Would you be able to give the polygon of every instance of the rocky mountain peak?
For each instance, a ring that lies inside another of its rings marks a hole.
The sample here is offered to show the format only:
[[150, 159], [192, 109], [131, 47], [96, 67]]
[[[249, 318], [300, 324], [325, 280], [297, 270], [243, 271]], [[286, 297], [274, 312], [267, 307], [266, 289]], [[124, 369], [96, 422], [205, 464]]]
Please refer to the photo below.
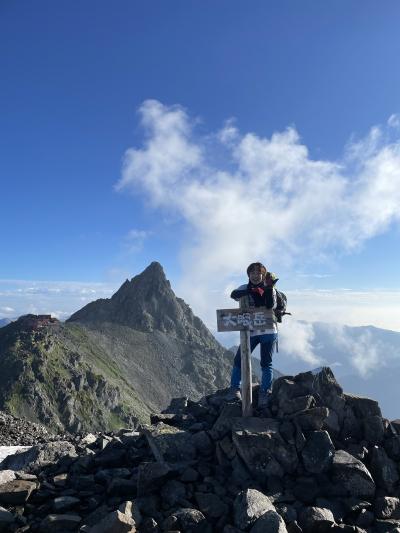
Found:
[[159, 331], [189, 342], [196, 341], [201, 344], [215, 344], [215, 340], [199, 318], [195, 316], [187, 304], [175, 295], [160, 263], [152, 262], [144, 271], [131, 279], [125, 281], [114, 295], [109, 299], [100, 299], [90, 303], [71, 316], [69, 320], [92, 324], [109, 322], [127, 326], [146, 332]]

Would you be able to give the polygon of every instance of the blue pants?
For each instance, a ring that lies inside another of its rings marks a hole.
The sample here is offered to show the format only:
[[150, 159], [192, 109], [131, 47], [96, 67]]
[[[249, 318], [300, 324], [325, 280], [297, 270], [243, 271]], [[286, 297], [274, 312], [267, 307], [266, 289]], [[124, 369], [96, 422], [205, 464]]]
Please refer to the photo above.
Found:
[[[260, 389], [263, 393], [264, 392], [271, 388], [273, 378], [272, 357], [274, 346], [277, 341], [277, 336], [276, 332], [271, 334], [266, 334], [250, 337], [250, 347], [252, 352], [257, 345], [260, 344], [261, 363], [262, 377]], [[231, 387], [238, 389], [240, 388], [241, 376], [241, 351], [239, 347], [235, 356], [231, 379]]]

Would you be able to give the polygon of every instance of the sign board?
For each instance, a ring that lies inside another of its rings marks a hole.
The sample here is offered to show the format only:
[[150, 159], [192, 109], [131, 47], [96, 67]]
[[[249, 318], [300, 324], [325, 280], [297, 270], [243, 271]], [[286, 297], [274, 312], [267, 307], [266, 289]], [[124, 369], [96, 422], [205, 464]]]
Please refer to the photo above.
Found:
[[231, 331], [255, 330], [260, 331], [274, 328], [275, 318], [273, 310], [262, 307], [256, 307], [258, 308], [238, 309], [227, 309], [217, 310], [217, 328], [218, 332]]

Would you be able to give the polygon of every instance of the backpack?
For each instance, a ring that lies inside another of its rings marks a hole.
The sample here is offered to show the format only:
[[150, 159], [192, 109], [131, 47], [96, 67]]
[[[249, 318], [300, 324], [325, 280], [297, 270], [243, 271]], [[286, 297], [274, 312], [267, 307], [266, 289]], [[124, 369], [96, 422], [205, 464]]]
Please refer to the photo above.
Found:
[[282, 292], [276, 289], [277, 303], [277, 305], [274, 311], [277, 322], [281, 323], [282, 321], [282, 316], [285, 315], [290, 315], [291, 313], [286, 312], [287, 303], [287, 299], [286, 295]]

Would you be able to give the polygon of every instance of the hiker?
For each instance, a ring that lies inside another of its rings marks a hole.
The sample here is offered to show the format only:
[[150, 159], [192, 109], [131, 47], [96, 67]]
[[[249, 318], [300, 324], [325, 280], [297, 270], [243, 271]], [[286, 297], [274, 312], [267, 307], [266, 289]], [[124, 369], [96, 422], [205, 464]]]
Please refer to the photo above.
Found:
[[[275, 275], [269, 272], [263, 264], [257, 262], [249, 265], [247, 269], [247, 274], [249, 278], [248, 283], [237, 288], [231, 293], [231, 297], [237, 301], [244, 296], [248, 296], [249, 307], [265, 307], [272, 310], [277, 309], [277, 292], [274, 286], [278, 280]], [[262, 331], [258, 331], [254, 330], [250, 332], [250, 347], [252, 352], [259, 343], [260, 345], [262, 377], [258, 399], [258, 407], [267, 407], [273, 379], [272, 358], [274, 347], [277, 342], [277, 327], [274, 319], [273, 328]], [[228, 397], [230, 399], [241, 399], [240, 389], [241, 377], [241, 350], [239, 346], [235, 357], [231, 377], [231, 385]]]

